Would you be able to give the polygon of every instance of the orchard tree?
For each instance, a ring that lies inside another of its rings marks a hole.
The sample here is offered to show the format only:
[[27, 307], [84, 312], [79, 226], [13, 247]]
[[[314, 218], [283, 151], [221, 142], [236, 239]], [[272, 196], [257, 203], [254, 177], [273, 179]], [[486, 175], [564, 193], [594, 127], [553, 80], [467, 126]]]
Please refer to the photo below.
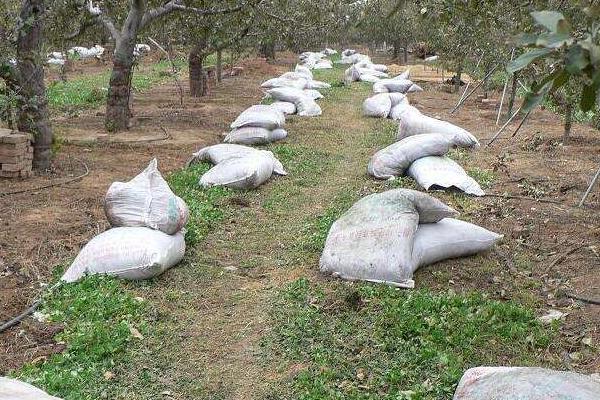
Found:
[[[113, 58], [113, 66], [109, 86], [105, 122], [106, 129], [111, 132], [116, 132], [128, 129], [131, 113], [129, 102], [134, 61], [134, 49], [140, 32], [153, 22], [175, 12], [188, 12], [200, 16], [205, 16], [226, 13], [231, 11], [230, 7], [222, 8], [220, 1], [202, 2], [202, 8], [184, 4], [183, 0], [156, 1], [146, 0], [130, 0], [126, 9], [116, 15], [111, 16], [104, 11], [104, 3], [109, 0], [95, 4], [90, 0], [87, 9], [90, 15], [104, 26], [111, 36], [115, 43]], [[148, 3], [156, 3], [152, 5]]]
[[[3, 54], [0, 59], [0, 76], [5, 82], [9, 98], [13, 96], [16, 101], [16, 127], [20, 131], [32, 134], [34, 149], [33, 167], [38, 170], [44, 170], [49, 167], [51, 155], [52, 131], [50, 126], [43, 67], [45, 56], [43, 52], [43, 37], [46, 8], [45, 0], [23, 0], [19, 8], [14, 1], [5, 4], [0, 19], [0, 33], [4, 39], [0, 48]], [[11, 27], [11, 21], [16, 24]]]

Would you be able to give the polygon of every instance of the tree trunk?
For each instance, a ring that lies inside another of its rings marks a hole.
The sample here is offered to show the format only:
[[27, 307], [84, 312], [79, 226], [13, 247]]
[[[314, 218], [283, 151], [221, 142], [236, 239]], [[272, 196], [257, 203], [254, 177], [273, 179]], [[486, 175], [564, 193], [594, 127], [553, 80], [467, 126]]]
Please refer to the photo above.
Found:
[[216, 63], [216, 79], [219, 84], [222, 80], [222, 52], [220, 49], [218, 52], [217, 50]]
[[113, 67], [110, 80], [108, 93], [106, 114], [105, 119], [105, 128], [110, 132], [117, 132], [127, 130], [130, 125], [130, 118], [132, 114], [130, 108], [131, 78], [132, 78], [134, 58], [133, 53], [135, 40], [135, 36], [131, 37], [124, 37], [117, 41], [114, 54]]
[[400, 44], [398, 41], [394, 41], [393, 44], [393, 51], [392, 58], [393, 60], [397, 60], [399, 59], [400, 49]]
[[20, 19], [21, 23], [17, 39], [17, 66], [20, 78], [20, 94], [18, 104], [18, 130], [33, 134], [34, 157], [33, 162], [33, 168], [40, 170], [48, 169], [50, 163], [53, 134], [50, 126], [43, 67], [41, 63], [43, 59], [42, 51], [43, 35], [43, 18], [45, 11], [44, 0], [24, 0], [21, 8]]
[[566, 98], [565, 109], [565, 117], [563, 137], [563, 143], [567, 143], [568, 142], [570, 138], [570, 134], [572, 126], [573, 106], [570, 100]]
[[408, 65], [408, 47], [406, 44], [403, 49], [404, 65]]
[[203, 64], [205, 56], [204, 51], [204, 47], [202, 44], [198, 44], [191, 49], [189, 56], [189, 79], [190, 93], [192, 97], [201, 97], [206, 95], [208, 91], [208, 81], [206, 72], [204, 71]]
[[460, 93], [461, 79], [463, 68], [463, 64], [461, 63], [463, 62], [459, 63], [456, 73], [455, 89], [455, 93]]
[[270, 41], [265, 41], [267, 42], [262, 42], [259, 49], [260, 55], [268, 60], [275, 60], [275, 43]]
[[509, 117], [511, 116], [513, 112], [514, 104], [516, 97], [518, 82], [518, 73], [514, 73], [512, 76], [512, 80], [511, 91], [507, 109], [507, 116]]

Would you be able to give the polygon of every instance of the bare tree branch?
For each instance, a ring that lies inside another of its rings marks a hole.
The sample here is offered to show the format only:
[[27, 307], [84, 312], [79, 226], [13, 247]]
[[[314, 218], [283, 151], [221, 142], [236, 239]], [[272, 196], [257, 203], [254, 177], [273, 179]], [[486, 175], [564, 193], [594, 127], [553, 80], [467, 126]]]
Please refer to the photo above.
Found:
[[157, 7], [147, 11], [142, 18], [141, 26], [143, 27], [155, 19], [175, 11], [189, 12], [200, 16], [204, 16], [222, 14], [233, 13], [241, 10], [247, 5], [245, 1], [241, 2], [237, 6], [228, 8], [208, 8], [204, 9], [186, 6], [181, 3], [181, 0], [170, 0], [169, 2], [160, 7]]
[[113, 38], [114, 40], [118, 40], [120, 36], [120, 32], [119, 32], [110, 18], [103, 13], [99, 6], [94, 6], [91, 0], [89, 0], [88, 11], [92, 16], [103, 24]]

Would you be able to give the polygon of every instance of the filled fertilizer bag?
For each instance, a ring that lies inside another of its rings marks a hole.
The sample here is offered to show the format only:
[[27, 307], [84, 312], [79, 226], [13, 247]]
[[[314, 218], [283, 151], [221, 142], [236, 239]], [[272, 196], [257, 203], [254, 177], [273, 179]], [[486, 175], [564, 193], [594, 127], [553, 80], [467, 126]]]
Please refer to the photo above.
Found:
[[381, 193], [367, 196], [357, 202], [337, 220], [333, 224], [328, 234], [320, 262], [320, 271], [345, 279], [381, 282], [400, 287], [415, 287], [412, 278], [413, 268], [413, 242], [419, 223], [434, 223], [444, 218], [456, 215], [456, 211], [432, 197], [417, 191], [406, 189], [396, 189]]
[[377, 94], [366, 99], [363, 103], [363, 114], [366, 116], [380, 118], [386, 118], [390, 112], [392, 105], [390, 97], [388, 93], [380, 93], [382, 94]]
[[62, 400], [56, 397], [51, 396], [45, 392], [27, 383], [17, 380], [4, 377], [0, 377], [0, 400]]
[[234, 129], [224, 138], [224, 142], [248, 145], [257, 145], [270, 143], [287, 137], [287, 132], [283, 129], [268, 130], [268, 129], [257, 127], [244, 127], [242, 128]]
[[452, 258], [457, 258], [477, 254], [491, 249], [503, 236], [476, 225], [463, 221], [452, 218], [445, 218], [436, 223], [430, 224], [420, 224], [417, 229], [414, 239], [412, 254], [413, 258], [413, 273], [420, 267], [433, 264], [437, 262]]
[[276, 101], [269, 105], [282, 113], [283, 112], [286, 115], [296, 114], [296, 108], [295, 104], [291, 102], [281, 101]]
[[157, 169], [157, 160], [153, 159], [145, 170], [128, 182], [114, 182], [109, 188], [105, 197], [104, 208], [107, 219], [112, 227], [146, 227], [159, 230], [168, 234], [173, 234], [182, 229], [186, 224], [189, 214], [188, 208], [184, 201], [173, 193], [168, 184]]
[[193, 163], [208, 162], [216, 165], [231, 158], [240, 158], [260, 150], [247, 146], [236, 144], [223, 143], [205, 147], [192, 154], [192, 159], [188, 162], [188, 166]]
[[466, 371], [460, 381], [454, 395], [453, 400], [596, 400], [600, 399], [600, 382], [589, 377], [578, 373], [558, 371], [533, 367], [476, 367]]
[[432, 188], [441, 188], [446, 189], [454, 187], [468, 194], [484, 197], [485, 193], [477, 182], [466, 173], [462, 167], [450, 158], [441, 156], [427, 156], [418, 159], [413, 162], [408, 169], [407, 174], [417, 181], [418, 184], [426, 190]]
[[204, 187], [223, 186], [235, 189], [254, 189], [270, 179], [273, 173], [280, 175], [287, 175], [280, 163], [270, 151], [258, 151], [244, 157], [238, 158], [233, 158], [222, 162], [216, 165], [203, 175], [200, 179], [200, 185]]
[[254, 105], [242, 112], [230, 126], [233, 129], [244, 127], [246, 126], [261, 127], [271, 130], [284, 127], [285, 121], [285, 115], [276, 109], [268, 105]]
[[168, 235], [163, 232], [144, 227], [120, 227], [110, 229], [98, 235], [85, 245], [60, 280], [68, 282], [77, 281], [87, 274], [106, 274], [129, 280], [140, 280], [147, 279], [157, 276], [181, 261], [185, 252], [184, 232], [180, 231], [173, 235]]
[[378, 179], [388, 179], [399, 176], [403, 176], [413, 162], [423, 157], [436, 155], [439, 156], [444, 155], [453, 147], [459, 145], [451, 136], [436, 134], [429, 134], [427, 135], [417, 135], [406, 138], [383, 149], [374, 154], [370, 160], [368, 166], [368, 174]]
[[460, 139], [460, 147], [471, 148], [479, 147], [479, 142], [472, 134], [464, 129], [445, 121], [439, 120], [422, 114], [419, 110], [412, 106], [408, 105], [400, 109], [397, 118], [400, 121], [396, 139], [401, 140], [410, 136], [422, 134], [429, 134], [433, 133], [451, 136]]

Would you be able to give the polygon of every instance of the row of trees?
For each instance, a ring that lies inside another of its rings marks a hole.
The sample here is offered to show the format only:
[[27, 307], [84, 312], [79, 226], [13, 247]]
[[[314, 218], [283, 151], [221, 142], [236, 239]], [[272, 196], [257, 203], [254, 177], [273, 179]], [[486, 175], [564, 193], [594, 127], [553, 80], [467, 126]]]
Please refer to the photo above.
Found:
[[[512, 78], [509, 113], [520, 83], [531, 88], [537, 99], [548, 93], [564, 108], [567, 115], [573, 112], [572, 104], [580, 104], [582, 109], [588, 109], [600, 79], [593, 72], [598, 63], [595, 49], [585, 43], [598, 43], [594, 0], [569, 1], [545, 0], [499, 2], [490, 0], [322, 0], [95, 0], [8, 0], [0, 13], [0, 35], [13, 39], [0, 41], [0, 79], [4, 80], [6, 90], [15, 93], [17, 128], [35, 134], [35, 165], [39, 168], [47, 167], [51, 138], [42, 69], [45, 53], [51, 50], [63, 50], [75, 44], [104, 44], [111, 48], [112, 68], [106, 107], [106, 129], [114, 132], [127, 130], [131, 115], [129, 96], [135, 59], [133, 46], [151, 36], [161, 43], [188, 49], [190, 92], [191, 96], [203, 96], [206, 91], [205, 59], [209, 54], [227, 49], [237, 52], [253, 50], [268, 58], [274, 58], [276, 48], [285, 48], [296, 52], [335, 43], [387, 44], [399, 62], [408, 62], [408, 51], [422, 45], [436, 51], [445, 67], [457, 71], [459, 79], [463, 70], [480, 77], [495, 67], [502, 71], [513, 57], [522, 61], [523, 46], [536, 46], [545, 56], [532, 58], [508, 70]], [[531, 12], [544, 9], [556, 10], [562, 16], [552, 28], [529, 16]], [[575, 60], [569, 68], [555, 69], [561, 58]], [[577, 70], [576, 65], [583, 51], [589, 63]], [[523, 32], [531, 34], [516, 41], [515, 35]], [[552, 75], [552, 86], [540, 77]], [[569, 37], [561, 39], [555, 35], [566, 35], [568, 29]]]
[[135, 45], [150, 37], [157, 37], [159, 42], [188, 49], [190, 93], [193, 97], [206, 94], [206, 74], [204, 70], [204, 59], [210, 54], [228, 49], [239, 52], [254, 49], [268, 57], [273, 58], [276, 46], [284, 46], [293, 50], [299, 50], [333, 41], [340, 37], [348, 20], [347, 14], [356, 8], [353, 1], [267, 0], [74, 0], [8, 0], [0, 13], [0, 34], [9, 40], [0, 41], [0, 77], [4, 82], [4, 89], [15, 100], [16, 128], [34, 134], [34, 168], [43, 169], [48, 167], [52, 138], [45, 92], [43, 67], [46, 53], [50, 51], [63, 50], [73, 45], [91, 45], [99, 43], [111, 49], [112, 70], [108, 89], [105, 120], [105, 128], [112, 133], [128, 129], [131, 116], [130, 102], [131, 80], [136, 59], [134, 55]]

